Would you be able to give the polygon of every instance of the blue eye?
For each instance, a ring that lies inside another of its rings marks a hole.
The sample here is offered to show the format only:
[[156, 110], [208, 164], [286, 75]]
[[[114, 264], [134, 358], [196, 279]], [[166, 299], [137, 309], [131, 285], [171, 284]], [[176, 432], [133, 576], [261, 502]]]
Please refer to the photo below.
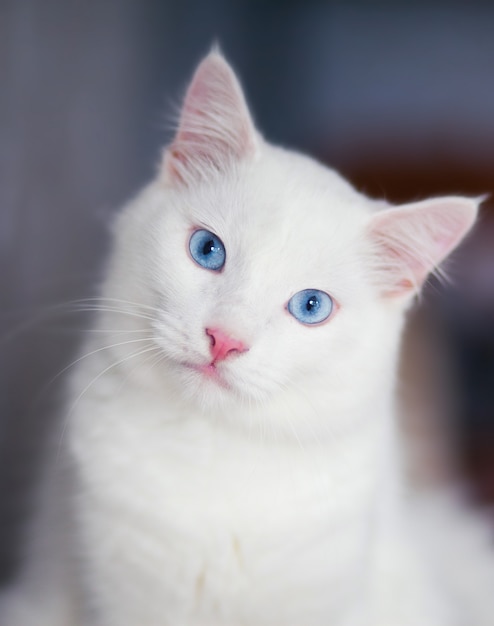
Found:
[[221, 240], [215, 235], [209, 231], [205, 230], [197, 230], [192, 235], [189, 241], [189, 246], [190, 254], [197, 264], [207, 269], [218, 271], [224, 266], [226, 258], [226, 250]]
[[333, 307], [333, 302], [331, 298], [327, 293], [314, 289], [306, 289], [295, 294], [288, 302], [288, 310], [293, 317], [303, 324], [317, 324], [327, 319], [331, 314]]

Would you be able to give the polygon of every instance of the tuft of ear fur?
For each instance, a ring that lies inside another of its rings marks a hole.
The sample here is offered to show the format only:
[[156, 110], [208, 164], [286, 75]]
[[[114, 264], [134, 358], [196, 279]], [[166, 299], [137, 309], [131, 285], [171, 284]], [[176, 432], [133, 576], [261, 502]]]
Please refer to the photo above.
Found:
[[165, 179], [169, 184], [179, 183], [187, 185], [193, 181], [207, 177], [212, 170], [223, 171], [234, 160], [239, 160], [255, 154], [258, 146], [259, 137], [253, 123], [240, 85], [232, 69], [216, 48], [200, 63], [189, 86], [181, 112], [178, 130], [172, 143], [165, 152], [164, 165]]
[[472, 199], [461, 197], [443, 197], [383, 210], [373, 215], [368, 226], [368, 233], [373, 244], [374, 267], [377, 273], [377, 279], [383, 295], [387, 297], [403, 297], [417, 292], [431, 271], [457, 246], [473, 225], [482, 199]]

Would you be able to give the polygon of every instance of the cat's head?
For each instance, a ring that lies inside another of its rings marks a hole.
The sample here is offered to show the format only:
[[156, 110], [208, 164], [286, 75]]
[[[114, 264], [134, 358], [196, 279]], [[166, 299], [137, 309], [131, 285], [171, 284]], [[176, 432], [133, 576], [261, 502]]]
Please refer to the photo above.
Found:
[[309, 406], [323, 396], [330, 412], [352, 404], [357, 395], [370, 401], [377, 386], [392, 374], [404, 310], [433, 268], [458, 244], [474, 222], [478, 201], [459, 197], [440, 198], [389, 209], [357, 192], [335, 172], [306, 157], [267, 144], [255, 128], [235, 73], [218, 52], [212, 52], [199, 66], [188, 89], [175, 138], [166, 151], [155, 182], [127, 209], [117, 228], [118, 297], [140, 302], [153, 312], [152, 333], [165, 359], [154, 368], [154, 376], [171, 378], [178, 394], [206, 407], [276, 401], [281, 396], [302, 398]]

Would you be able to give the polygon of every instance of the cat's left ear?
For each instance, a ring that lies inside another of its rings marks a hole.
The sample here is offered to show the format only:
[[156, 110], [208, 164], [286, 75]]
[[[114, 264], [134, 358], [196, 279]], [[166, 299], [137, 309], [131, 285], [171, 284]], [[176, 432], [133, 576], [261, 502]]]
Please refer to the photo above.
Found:
[[460, 197], [444, 197], [382, 210], [373, 215], [368, 226], [368, 233], [373, 244], [373, 264], [382, 294], [387, 297], [405, 297], [418, 291], [429, 274], [460, 242], [474, 224], [478, 209], [483, 198], [472, 199]]
[[179, 125], [174, 140], [165, 152], [164, 165], [165, 180], [172, 184], [188, 184], [211, 175], [211, 170], [222, 171], [234, 160], [239, 160], [255, 154], [258, 148], [260, 138], [254, 126], [240, 85], [231, 67], [217, 50], [213, 50], [199, 65], [188, 88], [181, 112]]

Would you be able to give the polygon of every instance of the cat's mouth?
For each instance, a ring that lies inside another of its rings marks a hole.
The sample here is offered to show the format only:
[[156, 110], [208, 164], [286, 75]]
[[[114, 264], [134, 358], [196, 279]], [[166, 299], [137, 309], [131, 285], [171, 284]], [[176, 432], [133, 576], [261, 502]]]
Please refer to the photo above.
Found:
[[204, 378], [212, 381], [220, 386], [224, 388], [230, 388], [229, 384], [227, 383], [221, 371], [219, 370], [214, 362], [203, 364], [202, 365], [191, 363], [182, 363], [188, 369], [198, 373]]

